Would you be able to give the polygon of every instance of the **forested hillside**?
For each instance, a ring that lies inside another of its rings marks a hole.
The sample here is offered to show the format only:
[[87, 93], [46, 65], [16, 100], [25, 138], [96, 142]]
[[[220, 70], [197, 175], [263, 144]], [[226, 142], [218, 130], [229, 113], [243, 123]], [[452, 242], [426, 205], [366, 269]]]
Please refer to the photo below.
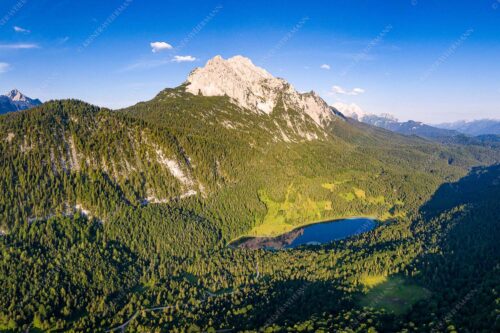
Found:
[[[324, 128], [281, 102], [270, 115], [257, 114], [233, 104], [228, 98], [190, 95], [181, 87], [163, 91], [153, 100], [114, 112], [74, 100], [52, 101], [29, 111], [0, 116], [0, 224], [3, 232], [0, 238], [0, 329], [17, 331], [29, 329], [100, 332], [127, 323], [129, 331], [213, 331], [217, 329], [285, 331], [287, 326], [292, 330], [400, 331], [407, 330], [429, 332], [454, 305], [473, 282], [481, 283], [470, 300], [471, 304], [487, 304], [488, 312], [466, 311], [450, 319], [445, 328], [455, 323], [480, 332], [495, 318], [495, 271], [498, 267], [495, 202], [498, 198], [498, 167], [476, 169], [464, 179], [472, 166], [492, 164], [500, 160], [500, 151], [483, 146], [442, 145], [400, 135], [336, 117]], [[228, 241], [246, 235], [273, 235], [311, 222], [353, 216], [374, 216], [382, 222], [374, 231], [331, 245], [276, 252], [227, 248]], [[464, 244], [464, 262], [473, 261], [481, 267], [466, 272], [460, 268], [459, 244]], [[454, 292], [444, 295], [443, 284], [450, 276], [464, 276], [449, 287]], [[389, 285], [388, 300], [373, 295]], [[423, 316], [424, 304], [433, 304], [436, 310]], [[464, 275], [472, 272], [486, 279], [479, 282]]]

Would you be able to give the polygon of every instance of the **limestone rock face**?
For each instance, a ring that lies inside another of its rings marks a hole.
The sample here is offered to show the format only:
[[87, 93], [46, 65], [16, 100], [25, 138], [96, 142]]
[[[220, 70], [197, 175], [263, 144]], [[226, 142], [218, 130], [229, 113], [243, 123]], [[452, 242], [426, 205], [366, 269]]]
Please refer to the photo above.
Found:
[[227, 59], [217, 56], [207, 62], [206, 66], [193, 70], [187, 80], [187, 91], [193, 94], [200, 94], [204, 96], [222, 96], [227, 95], [233, 102], [242, 107], [259, 113], [268, 114], [272, 113], [280, 98], [282, 98], [285, 108], [292, 108], [303, 112], [304, 116], [309, 116], [320, 128], [325, 126], [333, 119], [334, 115], [330, 106], [314, 92], [304, 93], [297, 92], [292, 85], [280, 78], [275, 77], [265, 70], [254, 65], [251, 60], [242, 56], [237, 56]]

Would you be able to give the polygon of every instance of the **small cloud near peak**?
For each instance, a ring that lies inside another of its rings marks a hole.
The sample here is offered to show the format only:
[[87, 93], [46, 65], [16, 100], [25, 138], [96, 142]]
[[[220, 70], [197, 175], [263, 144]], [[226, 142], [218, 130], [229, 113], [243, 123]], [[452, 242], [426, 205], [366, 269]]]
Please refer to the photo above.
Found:
[[196, 61], [196, 58], [190, 55], [184, 56], [177, 56], [179, 55], [175, 56], [174, 57], [172, 60], [174, 62], [180, 63], [183, 62], [191, 62]]
[[10, 49], [14, 50], [25, 49], [35, 49], [40, 47], [36, 44], [30, 44], [18, 43], [16, 44], [0, 44], [0, 49]]
[[333, 107], [340, 111], [343, 114], [348, 117], [361, 121], [364, 117], [368, 115], [360, 106], [354, 103], [348, 104], [349, 103], [337, 102], [333, 104]]
[[171, 49], [173, 48], [172, 45], [169, 44], [165, 42], [151, 42], [150, 44], [153, 53], [157, 53], [162, 51]]
[[18, 26], [14, 26], [13, 28], [15, 32], [22, 33], [30, 33], [31, 31], [29, 30]]
[[365, 93], [365, 90], [361, 88], [355, 88], [351, 90], [347, 90], [341, 86], [335, 85], [331, 88], [331, 94], [336, 94], [345, 95], [356, 96]]

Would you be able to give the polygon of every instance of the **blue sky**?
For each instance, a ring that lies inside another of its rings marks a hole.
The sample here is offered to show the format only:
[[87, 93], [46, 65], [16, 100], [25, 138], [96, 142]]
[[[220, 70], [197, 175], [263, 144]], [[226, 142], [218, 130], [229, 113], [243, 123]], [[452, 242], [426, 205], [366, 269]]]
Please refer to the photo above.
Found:
[[[246, 56], [275, 75], [287, 79], [300, 91], [315, 90], [330, 103], [354, 103], [369, 113], [392, 113], [402, 120], [413, 119], [432, 123], [462, 119], [500, 118], [500, 0], [454, 1], [430, 0], [391, 0], [383, 2], [376, 0], [286, 1], [169, 1], [125, 0], [89, 1], [51, 0], [2, 0], [0, 4], [0, 92], [17, 88], [29, 95], [44, 100], [60, 98], [77, 98], [102, 106], [117, 108], [150, 99], [163, 88], [176, 86], [182, 83], [193, 68], [202, 65], [210, 58], [218, 54], [227, 57], [239, 54]], [[173, 48], [152, 52], [151, 42], [165, 42]], [[185, 61], [174, 62], [176, 56]]]

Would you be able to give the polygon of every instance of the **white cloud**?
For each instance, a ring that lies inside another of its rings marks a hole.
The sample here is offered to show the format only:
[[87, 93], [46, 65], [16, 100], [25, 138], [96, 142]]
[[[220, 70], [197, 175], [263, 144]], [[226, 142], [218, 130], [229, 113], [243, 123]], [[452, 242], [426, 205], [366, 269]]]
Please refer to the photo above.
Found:
[[0, 62], [0, 73], [4, 73], [8, 71], [10, 67], [10, 65], [8, 63]]
[[159, 59], [141, 60], [131, 64], [119, 70], [120, 72], [124, 72], [136, 70], [146, 70], [170, 64], [173, 62], [179, 63], [186, 62], [192, 62], [197, 60], [195, 57], [188, 55], [186, 56], [174, 56], [174, 58], [163, 58]]
[[162, 52], [160, 51], [168, 50], [173, 48], [172, 45], [169, 44], [165, 42], [151, 42], [150, 44], [153, 53]]
[[332, 93], [337, 94], [346, 94], [346, 93], [345, 89], [339, 86], [335, 86], [337, 85], [333, 86], [332, 85], [331, 91]]
[[15, 32], [24, 33], [30, 33], [31, 31], [18, 26], [14, 26], [13, 28]]
[[331, 66], [327, 64], [323, 64], [319, 67], [322, 69], [329, 70], [331, 69]]
[[179, 55], [175, 56], [174, 57], [172, 60], [174, 62], [180, 63], [183, 62], [192, 62], [196, 60], [196, 58], [190, 55], [184, 56], [177, 56]]
[[363, 94], [365, 91], [364, 89], [360, 88], [355, 88], [352, 90], [352, 94], [355, 95]]
[[341, 102], [337, 102], [333, 104], [333, 107], [340, 111], [343, 114], [348, 117], [361, 121], [368, 113], [365, 112], [361, 107], [356, 104], [353, 103], [349, 104]]
[[338, 94], [345, 95], [356, 96], [364, 93], [365, 91], [364, 89], [360, 88], [355, 88], [349, 91], [340, 86], [334, 85], [333, 87], [332, 85], [331, 92], [333, 94]]
[[16, 44], [0, 44], [0, 49], [33, 49], [38, 48], [40, 47], [36, 44], [25, 44], [20, 43]]

